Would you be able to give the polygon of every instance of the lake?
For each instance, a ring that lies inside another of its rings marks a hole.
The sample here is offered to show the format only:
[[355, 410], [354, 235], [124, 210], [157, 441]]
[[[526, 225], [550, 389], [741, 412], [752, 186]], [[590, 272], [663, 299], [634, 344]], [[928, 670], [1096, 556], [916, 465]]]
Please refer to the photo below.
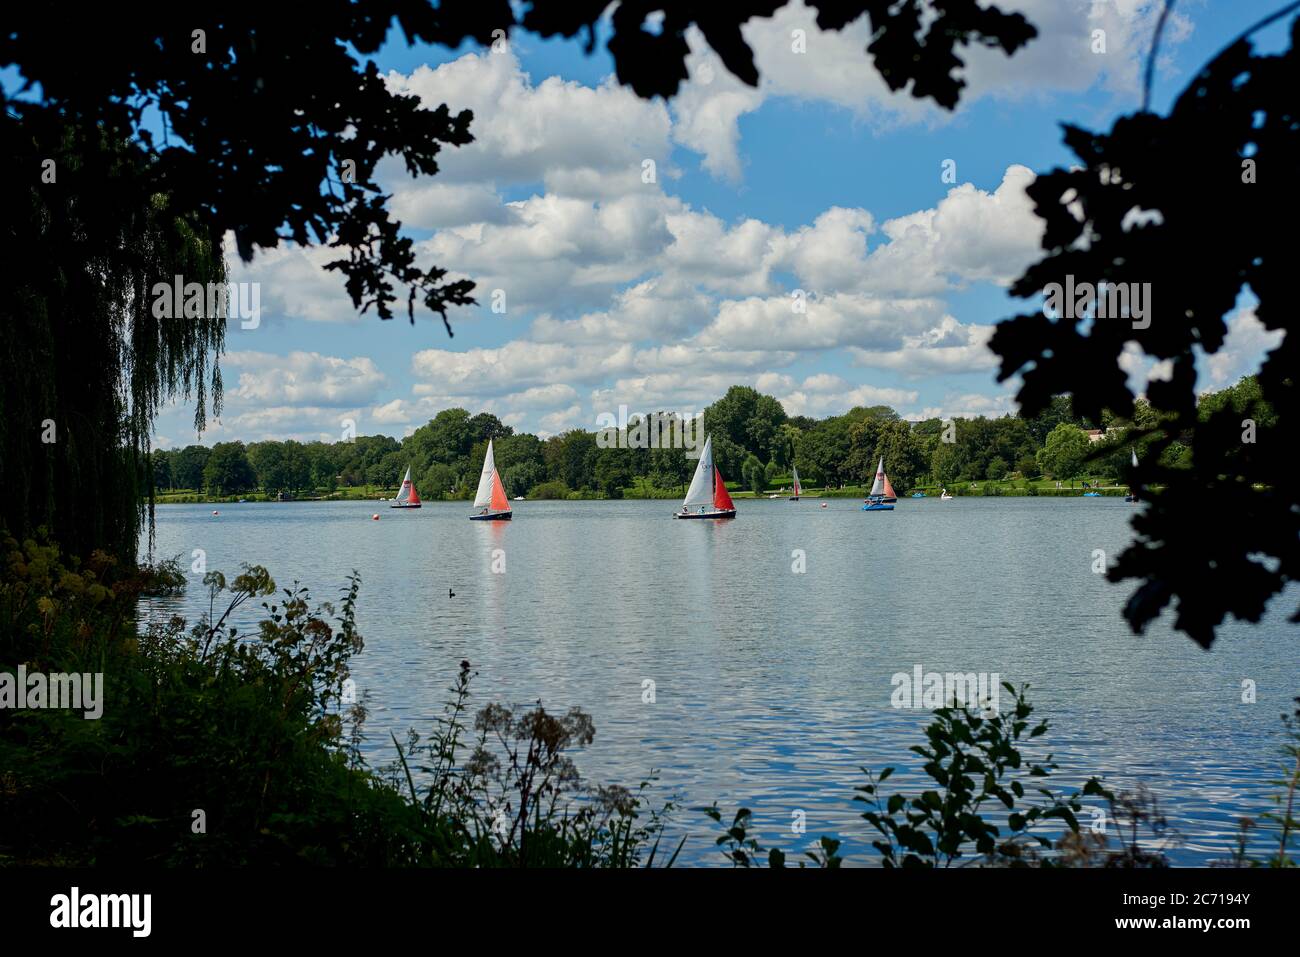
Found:
[[[849, 863], [871, 863], [871, 829], [852, 800], [863, 767], [899, 767], [888, 788], [915, 792], [922, 779], [911, 745], [922, 744], [927, 712], [893, 708], [891, 675], [914, 671], [996, 673], [1015, 684], [1031, 683], [1030, 699], [1053, 726], [1043, 740], [1062, 768], [1049, 780], [1071, 789], [1097, 773], [1114, 789], [1146, 781], [1184, 842], [1170, 854], [1176, 864], [1204, 864], [1229, 852], [1238, 817], [1267, 811], [1282, 762], [1280, 715], [1299, 691], [1297, 627], [1284, 622], [1294, 592], [1258, 626], [1228, 625], [1210, 653], [1159, 623], [1143, 638], [1131, 634], [1118, 612], [1133, 583], [1113, 585], [1092, 570], [1096, 548], [1112, 560], [1130, 539], [1131, 506], [1118, 499], [979, 498], [902, 500], [894, 512], [864, 513], [853, 499], [741, 500], [733, 522], [671, 521], [674, 501], [519, 502], [512, 523], [469, 522], [470, 503], [427, 503], [422, 510], [395, 511], [378, 502], [159, 506], [156, 554], [162, 558], [203, 548], [209, 568], [235, 574], [241, 561], [265, 565], [282, 588], [299, 579], [317, 600], [334, 599], [351, 569], [363, 576], [357, 620], [367, 647], [353, 662], [353, 677], [371, 696], [367, 757], [378, 766], [394, 757], [389, 731], [430, 730], [463, 658], [478, 670], [473, 703], [542, 701], [552, 711], [579, 705], [595, 719], [596, 739], [577, 759], [589, 781], [634, 786], [658, 768], [657, 797], [679, 799], [676, 827], [690, 832], [681, 862], [723, 865], [713, 824], [692, 808], [718, 801], [727, 812], [748, 805], [763, 843], [798, 851], [824, 833], [842, 838]], [[207, 607], [196, 575], [184, 597], [150, 601], [147, 614], [197, 616]], [[1242, 703], [1245, 679], [1255, 682], [1257, 702]], [[791, 833], [797, 811], [806, 818], [806, 834]], [[245, 629], [259, 617], [255, 606], [238, 621]]]

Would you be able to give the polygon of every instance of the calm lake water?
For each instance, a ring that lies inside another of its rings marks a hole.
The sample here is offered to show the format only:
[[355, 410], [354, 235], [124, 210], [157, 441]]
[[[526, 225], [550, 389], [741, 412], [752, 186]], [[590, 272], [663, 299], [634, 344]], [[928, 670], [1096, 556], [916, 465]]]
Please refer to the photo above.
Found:
[[[1227, 854], [1238, 817], [1266, 811], [1282, 763], [1280, 715], [1300, 690], [1297, 630], [1279, 610], [1257, 626], [1229, 625], [1210, 653], [1162, 625], [1136, 638], [1118, 615], [1130, 585], [1112, 585], [1091, 571], [1096, 548], [1113, 558], [1129, 540], [1132, 507], [1117, 499], [903, 499], [893, 513], [864, 513], [854, 500], [741, 501], [734, 522], [672, 521], [673, 502], [520, 502], [511, 523], [470, 522], [468, 503], [427, 503], [422, 510], [394, 511], [376, 502], [253, 504], [158, 507], [156, 555], [205, 551], [209, 568], [234, 573], [242, 561], [266, 565], [282, 588], [298, 578], [318, 600], [332, 599], [352, 568], [363, 575], [358, 620], [367, 648], [352, 664], [359, 688], [371, 691], [368, 756], [378, 766], [394, 756], [389, 731], [429, 730], [463, 658], [479, 672], [473, 700], [583, 707], [596, 721], [596, 740], [577, 760], [589, 780], [634, 786], [658, 768], [657, 796], [678, 798], [677, 827], [692, 834], [681, 856], [689, 864], [722, 864], [712, 823], [690, 808], [718, 801], [726, 810], [749, 806], [763, 841], [798, 851], [824, 833], [842, 838], [849, 863], [870, 863], [871, 830], [852, 800], [863, 767], [898, 766], [890, 785], [909, 792], [922, 782], [915, 754], [928, 714], [891, 707], [892, 674], [911, 671], [987, 672], [1032, 685], [1030, 699], [1053, 726], [1045, 740], [1062, 769], [1052, 779], [1060, 789], [1100, 773], [1113, 788], [1149, 783], [1184, 842], [1171, 856], [1177, 864], [1203, 864]], [[147, 612], [197, 617], [205, 605], [197, 579], [183, 598], [154, 601]], [[1257, 703], [1241, 703], [1243, 679], [1256, 682]], [[806, 835], [790, 830], [796, 810], [806, 814]], [[794, 550], [803, 550], [807, 571], [792, 572]], [[491, 571], [496, 549], [504, 551], [505, 574]], [[655, 703], [643, 703], [644, 680], [654, 681]]]

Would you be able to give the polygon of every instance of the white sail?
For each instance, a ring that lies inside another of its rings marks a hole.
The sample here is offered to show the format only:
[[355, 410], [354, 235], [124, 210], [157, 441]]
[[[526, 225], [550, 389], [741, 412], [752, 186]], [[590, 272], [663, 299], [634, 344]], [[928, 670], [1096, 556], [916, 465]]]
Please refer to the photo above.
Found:
[[885, 492], [885, 475], [883, 467], [883, 455], [879, 462], [873, 485], [870, 492], [870, 496], [883, 496]]
[[399, 503], [407, 503], [410, 499], [410, 491], [412, 487], [411, 476], [411, 467], [408, 466], [398, 495], [395, 500]]
[[489, 441], [475, 498], [474, 507], [479, 508], [491, 505], [493, 477], [495, 470], [492, 438]]
[[1135, 449], [1131, 447], [1131, 464], [1134, 469], [1138, 466], [1138, 461], [1136, 455]]
[[706, 437], [706, 441], [698, 462], [695, 472], [683, 503], [687, 508], [704, 505], [712, 507], [713, 501], [713, 476], [714, 470], [711, 447], [711, 437]]
[[801, 492], [801, 488], [800, 481], [797, 470], [797, 467], [792, 466], [792, 476], [793, 492], [797, 497]]

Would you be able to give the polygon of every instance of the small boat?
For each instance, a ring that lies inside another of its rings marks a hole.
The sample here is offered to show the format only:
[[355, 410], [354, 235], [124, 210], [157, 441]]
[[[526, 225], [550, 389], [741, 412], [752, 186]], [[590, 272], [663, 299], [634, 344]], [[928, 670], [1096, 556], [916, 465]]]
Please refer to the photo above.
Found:
[[[1137, 493], [1130, 486], [1130, 490], [1125, 497], [1125, 502], [1133, 503], [1137, 503], [1139, 500]], [[1131, 447], [1131, 465], [1133, 469], [1137, 469], [1138, 463], [1136, 455], [1135, 448]]]
[[942, 488], [941, 491], [940, 500], [944, 501], [953, 499], [955, 497], [947, 492], [946, 488]]
[[797, 468], [792, 465], [792, 476], [793, 494], [790, 496], [789, 501], [798, 501], [801, 493], [801, 486], [799, 477], [797, 472]]
[[400, 490], [389, 508], [421, 508], [422, 504], [411, 478], [411, 467], [408, 465]]
[[1087, 491], [1089, 492], [1084, 492], [1082, 497], [1101, 497], [1099, 492], [1091, 491]]
[[525, 497], [521, 495], [519, 496], [514, 497], [513, 501], [524, 501]]
[[468, 517], [472, 520], [492, 520], [503, 521], [512, 519], [512, 512], [501, 479], [494, 462], [493, 440], [489, 440], [473, 507], [482, 510]]
[[877, 511], [894, 510], [896, 499], [883, 467], [883, 455], [880, 460], [871, 491], [862, 510], [867, 511]]
[[911, 494], [911, 498], [916, 499], [921, 498], [925, 498], [926, 494], [923, 492], [915, 492]]
[[673, 515], [674, 519], [729, 519], [736, 517], [736, 510], [727, 490], [722, 476], [712, 460], [711, 435], [706, 441], [681, 509]]

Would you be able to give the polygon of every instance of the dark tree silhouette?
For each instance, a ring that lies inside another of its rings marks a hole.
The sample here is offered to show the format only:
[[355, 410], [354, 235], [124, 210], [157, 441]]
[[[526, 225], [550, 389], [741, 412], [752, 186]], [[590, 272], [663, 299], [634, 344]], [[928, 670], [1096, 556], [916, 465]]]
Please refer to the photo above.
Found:
[[[343, 271], [354, 305], [388, 318], [403, 288], [411, 322], [417, 300], [446, 319], [447, 306], [471, 303], [469, 280], [447, 282], [443, 269], [416, 267], [411, 240], [401, 237], [372, 174], [385, 155], [400, 155], [411, 174], [434, 175], [441, 145], [470, 143], [471, 112], [421, 108], [417, 97], [389, 92], [372, 60], [360, 66], [348, 48], [367, 56], [377, 51], [395, 20], [408, 41], [456, 47], [468, 38], [487, 45], [517, 24], [507, 0], [444, 0], [436, 6], [416, 0], [332, 1], [289, 13], [269, 5], [233, 5], [222, 9], [165, 3], [137, 4], [129, 17], [117, 10], [89, 8], [69, 18], [50, 5], [21, 5], [6, 13], [6, 30], [0, 34], [0, 66], [16, 66], [41, 95], [35, 106], [13, 97], [5, 103], [14, 121], [39, 129], [36, 115], [53, 111], [61, 124], [100, 128], [113, 138], [136, 144], [150, 159], [144, 194], [169, 193], [176, 209], [195, 211], [214, 237], [232, 230], [242, 259], [285, 238], [301, 244], [326, 242], [346, 253], [328, 266]], [[974, 41], [1013, 53], [1036, 34], [1024, 18], [967, 0], [826, 0], [814, 3], [822, 28], [839, 29], [866, 13], [875, 32], [867, 49], [888, 85], [954, 108], [964, 82], [952, 73], [963, 65], [954, 48]], [[732, 73], [753, 86], [759, 77], [740, 27], [754, 16], [771, 16], [786, 0], [710, 4], [624, 0], [613, 8], [609, 45], [619, 79], [643, 97], [673, 95], [686, 75], [686, 29], [695, 24]], [[532, 0], [517, 25], [543, 36], [586, 34], [589, 50], [608, 0]], [[646, 18], [659, 10], [664, 16], [659, 30], [647, 29]], [[50, 156], [49, 144], [36, 137], [37, 156]]]
[[[866, 51], [892, 91], [909, 87], [914, 97], [931, 99], [950, 110], [956, 106], [964, 81], [952, 73], [963, 65], [954, 48], [974, 41], [1012, 54], [1036, 35], [1035, 29], [1019, 14], [1008, 14], [970, 0], [808, 0], [818, 12], [816, 23], [822, 29], [839, 30], [866, 14], [874, 35]], [[689, 50], [684, 33], [694, 24], [731, 73], [753, 87], [760, 77], [740, 27], [751, 18], [772, 16], [788, 0], [738, 0], [730, 3], [668, 2], [652, 0], [622, 0], [613, 10], [608, 49], [615, 61], [618, 79], [643, 97], [673, 97], [687, 76], [685, 60]], [[595, 24], [609, 4], [606, 0], [544, 2], [536, 0], [521, 21], [524, 28], [544, 36], [585, 34], [589, 50], [595, 46]], [[657, 30], [646, 30], [647, 16], [662, 11], [662, 20]]]
[[[1229, 45], [1199, 72], [1165, 118], [1144, 110], [1119, 119], [1105, 135], [1066, 125], [1064, 140], [1079, 159], [1079, 167], [1042, 174], [1028, 190], [1045, 222], [1044, 259], [1031, 266], [1011, 289], [1019, 297], [1037, 296], [1053, 283], [1150, 283], [1153, 305], [1146, 328], [1122, 316], [1086, 322], [1034, 312], [1000, 323], [990, 345], [1001, 357], [1000, 379], [1023, 375], [1018, 401], [1030, 416], [1047, 408], [1056, 394], [1071, 393], [1075, 412], [1099, 422], [1103, 409], [1131, 416], [1134, 400], [1118, 361], [1126, 341], [1135, 341], [1148, 356], [1172, 363], [1172, 377], [1148, 385], [1148, 400], [1165, 421], [1147, 431], [1155, 454], [1179, 439], [1192, 446], [1191, 468], [1167, 467], [1150, 453], [1130, 475], [1134, 488], [1163, 487], [1146, 495], [1151, 504], [1133, 522], [1138, 537], [1108, 573], [1111, 580], [1140, 580], [1123, 613], [1137, 633], [1176, 600], [1175, 626], [1207, 648], [1226, 615], [1257, 622], [1271, 597], [1300, 576], [1300, 510], [1294, 477], [1295, 374], [1300, 348], [1289, 284], [1296, 266], [1295, 227], [1300, 199], [1294, 180], [1300, 145], [1296, 90], [1300, 88], [1300, 19], [1291, 24], [1291, 48], [1277, 57], [1253, 55], [1247, 35], [1300, 5], [1292, 4]], [[1247, 287], [1259, 300], [1257, 316], [1268, 329], [1286, 331], [1258, 374], [1260, 398], [1244, 408], [1197, 409], [1195, 358], [1223, 347], [1227, 314]]]
[[[224, 340], [225, 316], [203, 315], [168, 320], [154, 316], [148, 291], [160, 277], [180, 274], [197, 283], [223, 283], [226, 274], [220, 250], [193, 216], [176, 212], [164, 195], [138, 194], [140, 154], [89, 130], [76, 132], [44, 153], [58, 170], [54, 183], [36, 183], [29, 168], [0, 180], [0, 208], [4, 209], [0, 257], [4, 278], [0, 314], [0, 525], [21, 536], [43, 526], [70, 554], [84, 556], [100, 548], [133, 563], [139, 535], [149, 509], [154, 472], [147, 458], [155, 413], [172, 394], [196, 398], [195, 427], [202, 428], [209, 397], [218, 410], [222, 384], [214, 358]], [[7, 157], [33, 143], [17, 141], [17, 124], [3, 121]]]

